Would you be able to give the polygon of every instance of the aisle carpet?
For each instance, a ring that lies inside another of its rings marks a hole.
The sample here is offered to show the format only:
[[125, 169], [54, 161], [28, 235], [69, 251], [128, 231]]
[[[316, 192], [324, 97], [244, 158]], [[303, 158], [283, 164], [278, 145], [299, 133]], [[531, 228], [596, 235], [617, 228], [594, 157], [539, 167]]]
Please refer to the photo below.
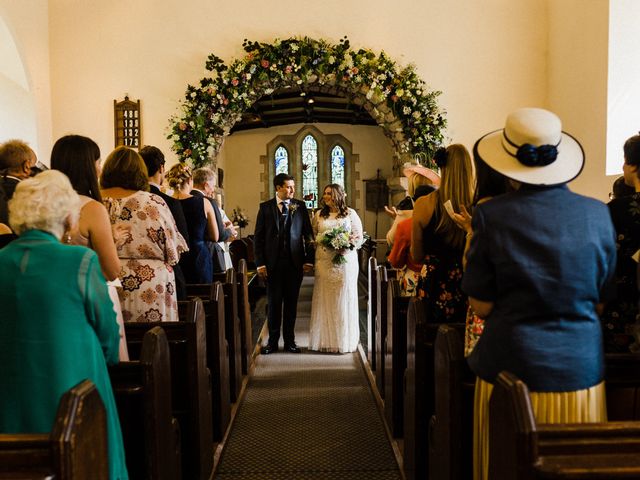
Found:
[[[302, 354], [279, 353], [258, 357], [255, 372], [249, 384], [224, 449], [214, 478], [221, 480], [254, 479], [276, 480], [285, 479], [314, 480], [318, 479], [389, 480], [402, 478], [364, 372], [356, 353], [340, 355], [314, 353], [304, 349]], [[305, 278], [301, 294], [296, 332], [298, 346], [307, 347], [309, 313], [313, 279]]]

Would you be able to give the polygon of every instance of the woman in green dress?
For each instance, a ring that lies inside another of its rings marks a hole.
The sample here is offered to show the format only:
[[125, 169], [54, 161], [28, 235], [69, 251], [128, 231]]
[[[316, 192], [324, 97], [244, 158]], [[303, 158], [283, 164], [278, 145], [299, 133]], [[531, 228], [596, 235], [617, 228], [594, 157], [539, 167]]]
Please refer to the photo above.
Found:
[[0, 251], [0, 389], [0, 433], [47, 432], [51, 430], [60, 397], [66, 391], [84, 379], [89, 379], [96, 385], [106, 409], [107, 420], [110, 478], [116, 480], [128, 479], [118, 415], [106, 364], [118, 363], [119, 329], [97, 255], [89, 248], [60, 244], [63, 234], [77, 222], [80, 204], [79, 199], [66, 176], [59, 171], [46, 171], [33, 178], [20, 182], [9, 205], [9, 222], [19, 238]]

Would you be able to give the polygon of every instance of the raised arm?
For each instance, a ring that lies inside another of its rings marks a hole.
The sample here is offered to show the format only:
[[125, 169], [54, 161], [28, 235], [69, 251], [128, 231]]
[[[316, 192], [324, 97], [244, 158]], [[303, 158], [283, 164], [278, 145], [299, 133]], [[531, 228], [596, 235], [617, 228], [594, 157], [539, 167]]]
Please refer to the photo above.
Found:
[[350, 208], [349, 213], [351, 224], [351, 237], [355, 245], [356, 249], [360, 248], [363, 242], [363, 230], [362, 223], [360, 219], [355, 210]]

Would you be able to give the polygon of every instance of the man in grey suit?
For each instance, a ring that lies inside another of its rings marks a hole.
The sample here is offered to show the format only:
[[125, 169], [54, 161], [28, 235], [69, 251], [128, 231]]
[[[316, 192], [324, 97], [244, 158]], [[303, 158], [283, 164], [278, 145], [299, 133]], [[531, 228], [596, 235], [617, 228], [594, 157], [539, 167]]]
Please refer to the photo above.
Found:
[[256, 223], [254, 242], [254, 251], [258, 274], [267, 282], [269, 341], [262, 349], [262, 354], [269, 354], [277, 351], [280, 335], [281, 323], [285, 350], [295, 354], [300, 352], [295, 342], [295, 326], [298, 297], [303, 274], [313, 269], [314, 253], [312, 246], [313, 234], [309, 215], [304, 202], [293, 198], [295, 191], [294, 178], [286, 174], [278, 174], [274, 179], [276, 196], [260, 205]]
[[213, 270], [215, 274], [226, 270], [226, 263], [224, 257], [224, 250], [220, 243], [232, 240], [237, 236], [235, 229], [232, 225], [225, 225], [217, 202], [212, 198], [215, 192], [215, 173], [210, 168], [202, 167], [193, 171], [193, 189], [190, 193], [194, 196], [202, 196], [207, 198], [210, 202], [213, 208], [219, 233], [218, 242], [207, 242], [213, 261]]

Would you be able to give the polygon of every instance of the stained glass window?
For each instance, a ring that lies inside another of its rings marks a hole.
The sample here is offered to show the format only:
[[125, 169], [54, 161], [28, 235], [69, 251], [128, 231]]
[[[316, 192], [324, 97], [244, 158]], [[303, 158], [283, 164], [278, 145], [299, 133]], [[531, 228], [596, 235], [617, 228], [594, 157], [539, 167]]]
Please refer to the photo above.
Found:
[[312, 209], [317, 208], [318, 196], [318, 149], [317, 142], [312, 135], [307, 135], [302, 142], [302, 192], [303, 198], [306, 204], [307, 208]]
[[340, 146], [336, 145], [331, 152], [331, 182], [340, 185], [344, 188], [345, 186], [345, 159], [344, 150]]
[[283, 146], [279, 146], [276, 150], [275, 155], [275, 174], [285, 173], [289, 174], [289, 165], [288, 152]]

